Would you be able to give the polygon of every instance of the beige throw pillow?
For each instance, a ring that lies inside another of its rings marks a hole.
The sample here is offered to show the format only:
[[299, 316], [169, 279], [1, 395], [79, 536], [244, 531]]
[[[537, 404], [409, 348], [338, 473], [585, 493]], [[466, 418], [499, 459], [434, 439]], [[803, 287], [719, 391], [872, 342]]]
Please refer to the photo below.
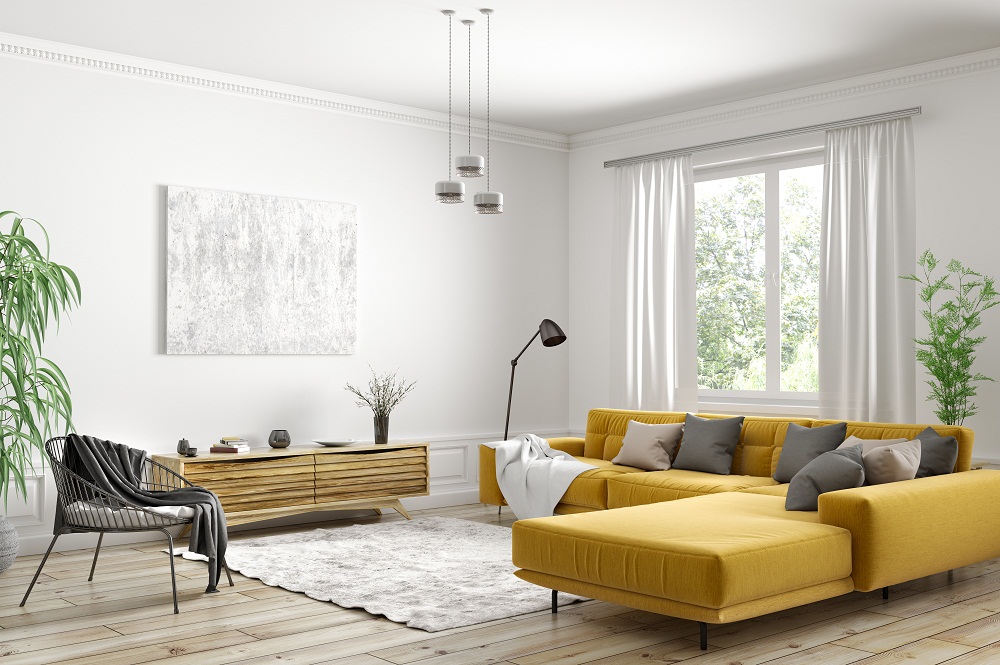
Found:
[[862, 439], [854, 436], [850, 436], [837, 448], [840, 449], [858, 445], [862, 446], [862, 455], [867, 454], [876, 448], [906, 442], [909, 440], [904, 438], [892, 439], [878, 439], [874, 440], [868, 439]]
[[647, 424], [629, 420], [626, 434], [623, 440], [622, 447], [617, 456], [611, 461], [615, 464], [634, 467], [646, 470], [666, 470], [671, 468], [671, 461], [677, 450], [683, 431], [684, 423], [658, 424]]
[[914, 479], [920, 466], [921, 450], [921, 444], [919, 439], [911, 441], [906, 441], [875, 447], [869, 451], [863, 453], [863, 460], [866, 482], [873, 485]]

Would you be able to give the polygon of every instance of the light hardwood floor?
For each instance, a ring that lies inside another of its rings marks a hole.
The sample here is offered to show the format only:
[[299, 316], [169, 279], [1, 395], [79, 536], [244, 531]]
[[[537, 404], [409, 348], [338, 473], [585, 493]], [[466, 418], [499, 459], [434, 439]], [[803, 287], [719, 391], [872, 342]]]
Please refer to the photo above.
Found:
[[[735, 624], [709, 627], [709, 652], [698, 651], [696, 624], [595, 601], [562, 608], [556, 616], [547, 611], [438, 633], [427, 633], [277, 588], [234, 574], [236, 587], [220, 586], [222, 594], [204, 595], [205, 564], [177, 559], [181, 614], [171, 613], [168, 565], [162, 542], [105, 548], [92, 583], [86, 582], [93, 550], [77, 550], [52, 555], [25, 609], [17, 607], [41, 556], [22, 556], [0, 579], [0, 664], [47, 665], [62, 663], [105, 665], [219, 665], [234, 663], [305, 665], [325, 663], [343, 665], [469, 665], [489, 662], [497, 665], [686, 663], [692, 665], [775, 664], [827, 665], [891, 663], [968, 665], [1000, 663], [1000, 559], [892, 587], [890, 601], [882, 601], [880, 592], [858, 593]], [[417, 512], [413, 515], [439, 515], [509, 526], [513, 518], [507, 509], [499, 519], [495, 509], [474, 505]], [[331, 522], [323, 526], [403, 518], [389, 514], [360, 520]], [[243, 532], [249, 536], [277, 531]]]

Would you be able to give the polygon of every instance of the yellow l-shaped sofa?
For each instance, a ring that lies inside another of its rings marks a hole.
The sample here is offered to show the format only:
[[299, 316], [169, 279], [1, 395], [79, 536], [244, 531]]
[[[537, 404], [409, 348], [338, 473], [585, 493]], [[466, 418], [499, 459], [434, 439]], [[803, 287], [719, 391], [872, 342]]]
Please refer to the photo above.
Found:
[[[773, 480], [789, 421], [814, 428], [840, 421], [746, 417], [729, 476], [683, 470], [647, 471], [613, 464], [630, 420], [653, 424], [684, 422], [685, 413], [593, 409], [589, 414], [585, 438], [550, 438], [549, 444], [597, 467], [576, 477], [556, 508], [557, 516], [517, 521], [513, 528], [513, 560], [520, 578], [553, 590], [553, 611], [558, 590], [699, 622], [704, 649], [708, 624], [730, 623], [856, 591], [870, 591], [1000, 556], [1000, 471], [970, 471], [974, 433], [966, 427], [933, 425], [941, 436], [955, 436], [959, 447], [955, 473], [821, 494], [818, 512], [786, 511], [784, 505], [788, 485]], [[927, 425], [848, 422], [847, 435], [867, 439], [915, 438]], [[496, 482], [494, 449], [480, 446], [480, 501], [494, 505], [506, 504]], [[730, 416], [699, 414], [704, 419]]]

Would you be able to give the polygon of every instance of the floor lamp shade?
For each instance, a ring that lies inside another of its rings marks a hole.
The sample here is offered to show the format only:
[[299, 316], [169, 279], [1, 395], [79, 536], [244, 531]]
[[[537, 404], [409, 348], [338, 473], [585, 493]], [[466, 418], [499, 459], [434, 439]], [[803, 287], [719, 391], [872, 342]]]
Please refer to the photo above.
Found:
[[549, 319], [544, 319], [539, 326], [540, 337], [544, 346], [549, 347], [556, 346], [562, 343], [566, 340], [566, 336], [562, 329], [553, 321]]
[[538, 329], [521, 351], [511, 362], [511, 373], [509, 389], [506, 422], [505, 420], [504, 440], [507, 440], [508, 436], [514, 377], [517, 364], [519, 359], [536, 338], [541, 337], [543, 345], [547, 347], [557, 346], [566, 341], [566, 336], [562, 329], [553, 321], [549, 319], [543, 319]]

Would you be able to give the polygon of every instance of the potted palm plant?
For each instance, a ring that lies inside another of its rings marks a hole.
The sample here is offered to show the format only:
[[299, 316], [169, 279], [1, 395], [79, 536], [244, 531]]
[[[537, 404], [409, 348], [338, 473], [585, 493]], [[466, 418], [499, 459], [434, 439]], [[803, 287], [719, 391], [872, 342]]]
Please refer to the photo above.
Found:
[[[17, 495], [26, 499], [26, 473], [34, 470], [37, 459], [44, 461], [44, 442], [55, 432], [61, 433], [71, 426], [72, 406], [69, 386], [65, 376], [55, 363], [41, 355], [42, 346], [50, 321], [58, 326], [61, 315], [80, 302], [81, 292], [79, 281], [72, 269], [49, 260], [49, 238], [42, 224], [11, 211], [2, 211], [0, 215], [0, 365], [0, 493], [6, 506], [12, 488]], [[18, 547], [17, 532], [5, 517], [0, 516], [0, 572], [9, 567], [16, 556]], [[41, 247], [26, 234], [29, 227], [45, 241]]]

